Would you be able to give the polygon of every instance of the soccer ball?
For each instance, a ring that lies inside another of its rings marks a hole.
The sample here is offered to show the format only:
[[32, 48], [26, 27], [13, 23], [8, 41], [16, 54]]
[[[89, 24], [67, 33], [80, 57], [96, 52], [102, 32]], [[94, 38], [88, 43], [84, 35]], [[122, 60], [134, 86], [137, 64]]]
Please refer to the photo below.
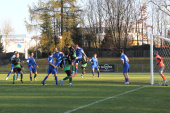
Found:
[[57, 37], [59, 38], [57, 39], [60, 39], [61, 41], [62, 37], [61, 35]]

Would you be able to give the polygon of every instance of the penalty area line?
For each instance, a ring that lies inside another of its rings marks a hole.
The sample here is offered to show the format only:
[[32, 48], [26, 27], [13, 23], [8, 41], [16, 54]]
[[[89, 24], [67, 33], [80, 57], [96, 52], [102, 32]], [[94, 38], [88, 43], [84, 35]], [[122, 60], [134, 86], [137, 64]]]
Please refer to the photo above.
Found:
[[74, 109], [64, 112], [65, 113], [70, 113], [78, 110], [86, 107], [91, 106], [100, 102], [102, 102], [110, 99], [124, 95], [130, 93], [144, 88], [148, 86], [144, 86], [142, 87], [128, 91], [127, 91], [123, 93], [117, 94], [119, 95], [115, 95], [111, 97], [110, 97], [100, 100], [94, 102], [80, 107]]

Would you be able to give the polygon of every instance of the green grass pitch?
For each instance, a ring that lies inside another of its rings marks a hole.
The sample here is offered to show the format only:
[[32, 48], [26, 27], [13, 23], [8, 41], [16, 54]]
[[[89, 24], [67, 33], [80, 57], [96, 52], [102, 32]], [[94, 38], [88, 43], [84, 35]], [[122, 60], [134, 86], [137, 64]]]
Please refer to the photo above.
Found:
[[[68, 80], [64, 82], [62, 86], [56, 86], [55, 81], [53, 75], [47, 79], [45, 87], [40, 84], [46, 75], [47, 74], [38, 74], [37, 81], [30, 83], [28, 74], [24, 74], [24, 81], [23, 85], [20, 81], [16, 81], [16, 84], [12, 85], [12, 78], [13, 74], [11, 74], [8, 80], [5, 80], [7, 74], [1, 74], [0, 81], [0, 113], [63, 113], [67, 112], [76, 113], [170, 113], [170, 86], [150, 86], [150, 73], [130, 73], [130, 85], [124, 85], [124, 78], [122, 73], [101, 73], [101, 78], [97, 78], [97, 73], [95, 73], [95, 78], [92, 78], [91, 72], [84, 75], [84, 78], [80, 78], [80, 74], [73, 78], [74, 87], [70, 87], [68, 84]], [[58, 74], [58, 81], [67, 75], [66, 74]]]

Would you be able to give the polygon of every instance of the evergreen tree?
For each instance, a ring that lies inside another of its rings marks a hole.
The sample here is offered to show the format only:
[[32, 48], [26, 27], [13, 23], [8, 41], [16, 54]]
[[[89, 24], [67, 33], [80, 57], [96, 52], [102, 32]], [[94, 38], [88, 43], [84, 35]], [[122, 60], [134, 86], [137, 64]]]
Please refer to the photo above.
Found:
[[2, 36], [0, 34], [0, 53], [2, 53], [4, 48], [3, 47], [3, 43], [1, 41]]
[[[31, 7], [29, 7], [30, 16], [31, 24], [28, 24], [28, 22], [26, 22], [27, 29], [33, 29], [34, 26], [33, 23], [36, 23], [36, 27], [37, 25], [40, 29], [42, 34], [41, 42], [40, 40], [41, 45], [41, 49], [46, 52], [52, 50], [52, 48], [57, 47], [62, 49], [65, 45], [67, 43], [68, 43], [72, 44], [74, 40], [75, 42], [80, 35], [79, 31], [80, 33], [81, 31], [77, 28], [79, 22], [78, 13], [80, 10], [75, 6], [76, 0], [48, 0], [44, 2], [40, 0], [38, 4]], [[57, 37], [59, 36], [62, 35], [62, 40], [59, 40]], [[76, 29], [71, 29], [74, 28]], [[69, 40], [70, 42], [67, 41]]]
[[115, 49], [114, 48], [113, 38], [112, 38], [110, 33], [106, 33], [106, 34], [103, 41], [102, 42], [101, 48], [104, 49], [111, 50]]
[[71, 31], [72, 33], [71, 38], [72, 38], [74, 43], [80, 45], [80, 47], [83, 43], [82, 36], [82, 28], [78, 28], [77, 26], [73, 26], [72, 28], [71, 26]]
[[85, 38], [85, 39], [88, 43], [88, 47], [91, 48], [91, 45], [96, 42], [97, 38], [95, 34], [96, 33], [92, 33], [86, 32], [85, 34], [84, 32]]

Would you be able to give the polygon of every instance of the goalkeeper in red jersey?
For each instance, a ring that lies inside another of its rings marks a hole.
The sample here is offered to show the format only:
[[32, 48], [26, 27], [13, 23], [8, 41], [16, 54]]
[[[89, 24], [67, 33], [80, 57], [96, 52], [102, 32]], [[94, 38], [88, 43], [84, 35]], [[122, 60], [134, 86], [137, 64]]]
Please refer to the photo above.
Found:
[[157, 64], [159, 67], [159, 73], [163, 79], [163, 81], [164, 85], [167, 81], [163, 73], [165, 66], [164, 62], [163, 64], [163, 59], [158, 53], [158, 51], [156, 51], [156, 58]]

